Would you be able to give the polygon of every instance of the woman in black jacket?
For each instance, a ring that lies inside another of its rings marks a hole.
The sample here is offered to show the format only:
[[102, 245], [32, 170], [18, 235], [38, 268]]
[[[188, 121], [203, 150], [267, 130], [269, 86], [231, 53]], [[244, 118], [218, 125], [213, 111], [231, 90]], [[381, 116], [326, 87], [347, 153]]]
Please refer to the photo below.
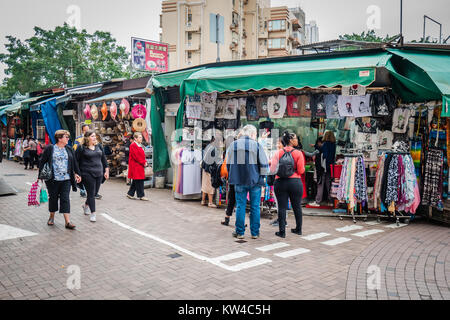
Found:
[[[48, 146], [43, 152], [39, 166], [40, 173], [47, 162], [51, 170], [51, 179], [45, 181], [49, 194], [49, 208], [50, 216], [48, 222], [49, 227], [54, 225], [54, 217], [56, 211], [64, 215], [65, 223], [65, 227], [72, 230], [76, 228], [70, 221], [70, 187], [72, 186], [73, 191], [77, 190], [77, 183], [81, 182], [80, 172], [72, 148], [67, 146], [71, 134], [65, 130], [59, 130], [55, 132], [56, 144]], [[59, 201], [59, 209], [58, 206], [58, 199]]]
[[81, 172], [82, 180], [87, 192], [87, 196], [85, 204], [83, 206], [84, 214], [88, 216], [90, 211], [90, 222], [96, 222], [96, 213], [95, 196], [97, 195], [104, 178], [105, 179], [109, 179], [109, 169], [104, 151], [100, 144], [98, 143], [95, 131], [90, 130], [85, 133], [82, 145], [76, 149], [75, 155]]

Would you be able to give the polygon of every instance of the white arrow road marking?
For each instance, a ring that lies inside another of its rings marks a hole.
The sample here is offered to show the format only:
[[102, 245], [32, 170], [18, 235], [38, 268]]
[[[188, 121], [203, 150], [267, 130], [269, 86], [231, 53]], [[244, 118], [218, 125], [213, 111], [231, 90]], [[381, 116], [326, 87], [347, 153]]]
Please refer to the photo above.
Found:
[[257, 248], [255, 249], [263, 252], [265, 252], [281, 248], [289, 246], [289, 244], [281, 242], [277, 243], [276, 243]]
[[353, 234], [351, 235], [353, 236], [364, 237], [374, 234], [384, 232], [383, 230], [377, 229], [371, 229], [373, 230], [369, 230]]
[[107, 214], [102, 214], [102, 216], [113, 223], [140, 235], [151, 239], [171, 247], [181, 252], [191, 256], [199, 260], [207, 262], [229, 271], [238, 271], [252, 267], [258, 266], [267, 263], [272, 262], [270, 259], [260, 258], [246, 262], [233, 266], [228, 266], [220, 261], [230, 260], [233, 255], [236, 257], [231, 259], [235, 259], [239, 256], [248, 256], [245, 252], [236, 253], [223, 256], [216, 258], [209, 258], [195, 253], [170, 242], [153, 235], [149, 234], [145, 232], [134, 228], [118, 221]]
[[320, 243], [327, 245], [332, 246], [347, 242], [352, 240], [353, 239], [342, 237], [323, 242]]
[[0, 224], [0, 241], [4, 240], [8, 240], [23, 237], [34, 236], [38, 234], [29, 231], [17, 228], [7, 225]]
[[363, 227], [362, 226], [354, 225], [350, 225], [340, 228], [336, 228], [336, 231], [342, 232], [346, 232], [356, 230], [363, 229]]
[[315, 233], [317, 234], [312, 234], [307, 236], [301, 237], [302, 239], [309, 240], [309, 241], [318, 239], [331, 235], [327, 233]]
[[286, 258], [310, 252], [311, 250], [303, 248], [300, 248], [296, 249], [279, 253], [274, 254], [274, 255], [282, 258]]

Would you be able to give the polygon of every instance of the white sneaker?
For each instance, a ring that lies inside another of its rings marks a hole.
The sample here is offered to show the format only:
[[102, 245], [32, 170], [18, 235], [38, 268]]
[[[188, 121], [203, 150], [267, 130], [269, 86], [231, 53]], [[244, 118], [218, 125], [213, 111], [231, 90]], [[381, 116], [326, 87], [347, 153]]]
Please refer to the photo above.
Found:
[[320, 204], [316, 203], [317, 202], [315, 202], [309, 203], [309, 206], [314, 207], [320, 207]]
[[86, 215], [90, 215], [90, 213], [89, 206], [85, 205], [82, 205], [83, 211], [84, 209], [84, 214]]
[[92, 222], [96, 222], [96, 214], [94, 213], [95, 214], [91, 214], [90, 217], [90, 221]]

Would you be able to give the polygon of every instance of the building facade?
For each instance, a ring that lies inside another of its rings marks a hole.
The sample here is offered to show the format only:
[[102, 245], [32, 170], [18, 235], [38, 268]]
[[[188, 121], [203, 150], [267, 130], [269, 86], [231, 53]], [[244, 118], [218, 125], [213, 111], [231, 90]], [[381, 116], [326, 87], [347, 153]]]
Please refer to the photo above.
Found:
[[219, 53], [220, 61], [226, 61], [246, 59], [254, 59], [294, 54], [296, 46], [301, 45], [300, 35], [295, 33], [302, 27], [297, 17], [285, 6], [281, 7], [270, 7], [270, 0], [164, 0], [162, 4], [162, 12], [160, 18], [160, 26], [162, 30], [159, 41], [169, 44], [169, 71], [217, 61], [217, 44], [210, 41], [210, 15], [220, 14], [224, 20], [224, 43], [219, 45]]
[[316, 23], [316, 21], [312, 20], [307, 24], [305, 24], [305, 35], [306, 39], [305, 40], [305, 44], [310, 44], [319, 42], [319, 29]]

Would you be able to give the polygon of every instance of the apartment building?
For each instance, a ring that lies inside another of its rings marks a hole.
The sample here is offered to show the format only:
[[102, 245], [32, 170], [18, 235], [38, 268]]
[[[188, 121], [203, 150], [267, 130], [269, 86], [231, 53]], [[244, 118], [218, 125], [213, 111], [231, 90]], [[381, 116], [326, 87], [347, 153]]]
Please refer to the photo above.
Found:
[[162, 30], [160, 37], [161, 41], [169, 44], [169, 71], [217, 61], [217, 44], [210, 41], [210, 14], [220, 14], [224, 20], [224, 43], [219, 46], [220, 61], [226, 61], [246, 59], [253, 59], [288, 55], [293, 54], [295, 47], [302, 43], [298, 36], [295, 32], [304, 27], [290, 10], [286, 6], [280, 7], [270, 7], [270, 0], [164, 0], [162, 4], [162, 13], [160, 17], [160, 26]]
[[306, 24], [305, 25], [305, 33], [306, 39], [305, 44], [310, 44], [319, 42], [319, 29], [316, 23], [317, 22], [313, 20]]

